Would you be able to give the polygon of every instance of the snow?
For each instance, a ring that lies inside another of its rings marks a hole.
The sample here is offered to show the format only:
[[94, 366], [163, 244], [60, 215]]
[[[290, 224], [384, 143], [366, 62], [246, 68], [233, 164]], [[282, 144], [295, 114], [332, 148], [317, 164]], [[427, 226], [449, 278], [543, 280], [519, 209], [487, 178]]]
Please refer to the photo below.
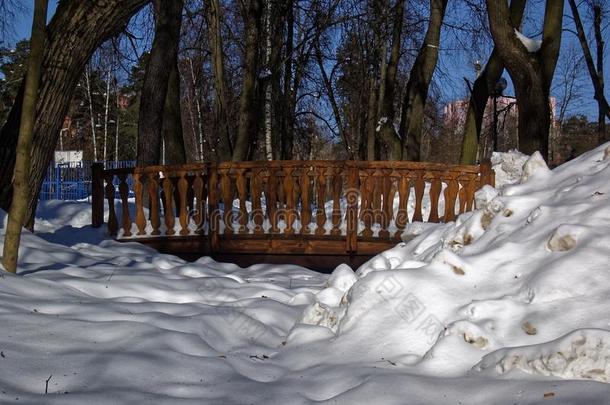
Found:
[[521, 42], [524, 45], [528, 52], [533, 53], [537, 52], [541, 47], [542, 45], [542, 41], [540, 40], [530, 38], [526, 36], [522, 33], [516, 29], [515, 30], [515, 34], [516, 36]]
[[610, 367], [610, 274], [608, 260], [610, 253], [610, 144], [606, 144], [551, 171], [536, 154], [530, 157], [514, 152], [494, 156], [498, 189], [485, 188], [476, 195], [482, 209], [462, 215], [452, 224], [411, 224], [406, 231], [416, 237], [376, 257], [355, 271], [343, 264], [328, 276], [295, 266], [258, 265], [245, 269], [203, 258], [193, 263], [158, 253], [135, 242], [119, 243], [106, 238], [103, 230], [89, 228], [90, 206], [87, 202], [41, 202], [35, 234], [24, 232], [18, 276], [3, 273], [0, 279], [0, 403], [99, 404], [161, 403], [166, 404], [299, 404], [326, 403], [419, 404], [608, 403]]

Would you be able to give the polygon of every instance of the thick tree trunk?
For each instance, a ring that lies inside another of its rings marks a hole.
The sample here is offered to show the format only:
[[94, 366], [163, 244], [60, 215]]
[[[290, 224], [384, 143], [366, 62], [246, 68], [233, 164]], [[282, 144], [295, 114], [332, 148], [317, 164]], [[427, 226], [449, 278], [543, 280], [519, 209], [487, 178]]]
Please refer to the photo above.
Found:
[[[461, 164], [475, 164], [477, 159], [477, 155], [485, 109], [489, 98], [492, 94], [495, 86], [501, 76], [504, 69], [504, 65], [496, 49], [494, 49], [486, 65], [481, 74], [475, 81], [473, 86], [465, 122], [464, 135], [460, 160]], [[512, 0], [510, 4], [510, 13], [512, 26], [518, 29], [521, 25], [526, 3], [527, 0]]]
[[402, 159], [413, 161], [421, 160], [422, 134], [424, 115], [424, 110], [429, 88], [437, 62], [440, 43], [440, 34], [448, 0], [430, 0], [430, 18], [423, 44], [417, 56], [410, 74], [402, 108], [402, 114], [399, 132], [402, 140]]
[[8, 272], [16, 273], [19, 247], [22, 227], [25, 223], [30, 192], [28, 181], [30, 170], [31, 157], [30, 153], [36, 118], [36, 108], [41, 77], [45, 43], [45, 36], [48, 0], [36, 0], [35, 4], [31, 38], [30, 42], [31, 46], [25, 83], [23, 103], [15, 162], [13, 186], [14, 194], [9, 213], [3, 248], [3, 266]]
[[513, 81], [516, 92], [519, 115], [519, 148], [523, 153], [531, 154], [538, 150], [546, 160], [548, 156], [548, 142], [551, 119], [551, 112], [549, 98], [551, 85], [560, 49], [564, 1], [547, 0], [546, 4], [541, 49], [531, 53], [516, 36], [514, 27], [510, 23], [510, 15], [508, 6], [505, 1], [487, 0], [488, 11], [491, 30], [495, 45]]
[[166, 164], [182, 164], [187, 162], [184, 136], [182, 127], [181, 112], [180, 81], [177, 58], [171, 69], [168, 81], [168, 87], [163, 116], [163, 136], [165, 147]]
[[173, 66], [176, 62], [179, 43], [183, 4], [181, 0], [154, 0], [155, 18], [155, 34], [148, 64], [146, 68], [140, 101], [140, 109], [138, 121], [138, 139], [137, 162], [138, 166], [145, 166], [159, 164], [161, 157], [161, 145], [163, 137], [163, 121], [165, 104], [169, 86], [169, 77]]
[[368, 87], [369, 91], [368, 98], [365, 130], [366, 140], [365, 144], [366, 146], [366, 159], [370, 161], [376, 160], [378, 157], [376, 145], [376, 130], [377, 122], [376, 117], [378, 98], [378, 88], [377, 81], [374, 75], [369, 76], [369, 83]]
[[248, 0], [244, 11], [243, 9], [245, 28], [245, 47], [243, 81], [240, 99], [239, 114], [239, 124], [237, 137], [233, 152], [232, 161], [242, 161], [247, 160], [253, 148], [253, 144], [257, 137], [258, 128], [257, 121], [259, 107], [257, 104], [257, 93], [259, 62], [259, 43], [261, 36], [262, 14], [262, 0]]
[[[382, 79], [383, 83], [379, 101], [381, 109], [379, 116], [381, 117], [380, 130], [381, 139], [385, 141], [389, 156], [394, 160], [400, 160], [401, 156], [401, 144], [400, 137], [396, 131], [394, 126], [395, 114], [395, 93], [398, 64], [400, 57], [402, 45], [402, 32], [405, 4], [405, 0], [398, 0], [395, 5], [390, 57], [383, 70]], [[385, 61], [386, 56], [384, 51], [383, 57]]]
[[228, 118], [229, 92], [226, 82], [225, 75], [224, 50], [221, 27], [222, 21], [221, 6], [219, 0], [210, 0], [206, 16], [208, 24], [208, 35], [210, 46], [212, 64], [214, 75], [215, 96], [214, 105], [218, 134], [217, 155], [218, 160], [223, 161], [227, 161], [231, 159], [233, 151], [230, 135]]
[[[48, 166], [52, 159], [63, 121], [67, 113], [74, 90], [87, 62], [96, 48], [106, 39], [121, 32], [129, 20], [148, 0], [109, 0], [104, 2], [76, 1], [65, 1], [59, 2], [54, 16], [47, 29], [48, 42], [45, 48], [41, 84], [38, 96], [37, 115], [31, 154], [32, 162], [28, 186], [32, 192], [28, 204], [27, 215], [29, 228], [33, 228], [33, 218], [38, 198], [38, 194]], [[0, 207], [8, 211], [12, 197], [12, 181], [21, 107], [24, 95], [22, 90], [16, 98], [14, 105], [4, 126], [0, 132]]]

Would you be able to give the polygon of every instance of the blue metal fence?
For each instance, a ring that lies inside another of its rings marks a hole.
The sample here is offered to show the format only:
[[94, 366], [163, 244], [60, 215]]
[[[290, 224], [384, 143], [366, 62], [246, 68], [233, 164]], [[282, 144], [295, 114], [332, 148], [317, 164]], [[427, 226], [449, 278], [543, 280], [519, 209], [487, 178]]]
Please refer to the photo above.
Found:
[[[74, 200], [87, 199], [91, 194], [91, 181], [92, 177], [91, 172], [91, 161], [84, 161], [80, 162], [61, 163], [57, 164], [54, 161], [47, 170], [47, 174], [43, 182], [39, 198], [41, 200]], [[111, 161], [105, 163], [105, 167], [110, 169], [134, 167], [136, 161]], [[131, 176], [128, 177], [128, 184], [132, 181]], [[118, 188], [118, 180], [114, 180], [117, 181], [116, 188]], [[131, 184], [129, 184], [132, 191]]]

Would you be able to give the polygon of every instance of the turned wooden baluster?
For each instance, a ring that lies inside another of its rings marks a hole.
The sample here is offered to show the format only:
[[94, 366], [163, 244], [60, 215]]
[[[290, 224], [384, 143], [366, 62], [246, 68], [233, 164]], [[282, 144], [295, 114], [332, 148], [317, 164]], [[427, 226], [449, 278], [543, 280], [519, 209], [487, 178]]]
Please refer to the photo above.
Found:
[[255, 168], [252, 172], [251, 180], [250, 185], [251, 189], [252, 209], [252, 219], [254, 226], [253, 234], [263, 234], [264, 232], [263, 226], [264, 220], [264, 213], [262, 209], [261, 199], [262, 197], [262, 177], [263, 169]]
[[119, 191], [121, 200], [122, 210], [122, 220], [123, 236], [128, 237], [132, 235], [131, 228], [132, 224], [129, 211], [129, 187], [127, 183], [127, 174], [122, 173], [118, 175], [119, 181]]
[[142, 182], [143, 175], [139, 173], [133, 173], [134, 185], [135, 203], [136, 215], [135, 222], [138, 230], [137, 235], [141, 236], [146, 234], [146, 220], [143, 207], [144, 190], [144, 186]]
[[239, 233], [244, 234], [249, 232], [247, 227], [248, 221], [248, 214], [246, 205], [247, 195], [247, 186], [246, 169], [236, 169], [237, 176], [236, 185], [238, 194], [239, 204], [240, 202], [239, 212], [239, 216], [238, 221], [240, 225], [239, 228]]
[[326, 168], [323, 166], [317, 168], [317, 173], [318, 173], [316, 185], [316, 195], [317, 199], [316, 208], [316, 226], [315, 235], [324, 235], [326, 232], [325, 226], [327, 218], [326, 217], [325, 207], [327, 182], [326, 179]]
[[166, 228], [166, 235], [170, 236], [175, 234], [175, 214], [173, 204], [173, 195], [174, 189], [173, 184], [170, 177], [170, 173], [164, 173], [164, 177], [162, 182], [164, 203], [164, 217]]
[[459, 181], [460, 188], [458, 193], [459, 205], [459, 213], [461, 214], [465, 212], [466, 211], [467, 201], [467, 189], [469, 181], [467, 178], [460, 178]]
[[343, 177], [342, 168], [338, 167], [333, 169], [334, 173], [332, 184], [332, 197], [333, 201], [332, 218], [332, 222], [333, 226], [331, 230], [331, 234], [336, 236], [341, 234], [341, 205], [340, 207], [341, 199], [341, 194], [343, 186]]
[[465, 199], [466, 201], [466, 211], [470, 211], [474, 209], [475, 202], [476, 184], [476, 175], [472, 174], [471, 174], [467, 184], [465, 188], [466, 190], [466, 195]]
[[220, 215], [218, 201], [218, 169], [216, 164], [210, 164], [208, 172], [208, 208], [209, 228], [208, 233], [210, 236], [210, 246], [212, 251], [215, 252], [220, 249], [219, 233], [220, 223]]
[[104, 178], [106, 182], [105, 190], [108, 203], [109, 210], [108, 225], [109, 234], [112, 236], [116, 236], [118, 231], [118, 222], [115, 210], [115, 188], [113, 183], [114, 175], [110, 173], [104, 173]]
[[382, 204], [383, 182], [383, 175], [381, 170], [375, 170], [374, 175], [374, 187], [372, 197], [373, 220], [373, 224], [380, 224], [382, 219]]
[[269, 177], [268, 178], [266, 188], [266, 197], [267, 211], [271, 227], [270, 230], [271, 233], [279, 233], [278, 223], [277, 198], [278, 185], [278, 181], [276, 173], [276, 168], [272, 166], [270, 169]]
[[415, 189], [415, 209], [412, 222], [423, 222], [422, 206], [422, 202], [425, 190], [425, 182], [424, 177], [425, 173], [421, 171], [417, 171], [416, 174], [414, 189]]
[[151, 235], [155, 236], [160, 235], [160, 208], [159, 204], [158, 181], [158, 174], [154, 173], [148, 173], [148, 187], [150, 203], [149, 211], [150, 219], [152, 230]]
[[447, 180], [447, 186], [444, 193], [445, 199], [445, 212], [444, 221], [449, 222], [455, 220], [455, 206], [457, 197], [459, 190], [459, 186], [455, 174], [449, 174]]
[[364, 224], [364, 228], [362, 232], [362, 237], [369, 238], [373, 236], [372, 226], [374, 218], [373, 196], [375, 185], [375, 180], [372, 170], [366, 170], [364, 179], [362, 182], [361, 192], [363, 205], [363, 209], [361, 211], [361, 217]]
[[430, 212], [428, 222], [435, 223], [439, 223], [439, 202], [440, 194], [442, 190], [442, 183], [440, 179], [437, 172], [432, 172], [432, 175], [430, 179], [431, 185], [429, 195], [430, 193]]
[[311, 206], [311, 195], [310, 197], [311, 183], [310, 185], [311, 180], [309, 174], [311, 167], [307, 166], [308, 167], [303, 167], [300, 179], [301, 197], [301, 225], [300, 234], [310, 234], [310, 225], [312, 217]]
[[395, 239], [400, 239], [409, 220], [408, 213], [408, 202], [410, 191], [410, 179], [406, 173], [401, 173], [400, 179], [398, 185], [399, 202], [398, 209], [396, 216], [395, 222], [397, 230], [395, 234]]
[[283, 183], [284, 193], [286, 200], [286, 204], [285, 208], [286, 212], [285, 218], [286, 224], [285, 232], [287, 235], [291, 235], [295, 232], [294, 228], [294, 224], [296, 217], [295, 202], [294, 187], [295, 189], [294, 180], [294, 175], [293, 177], [294, 168], [290, 167], [286, 167], [284, 170], [284, 179]]
[[233, 225], [233, 193], [232, 184], [229, 172], [229, 169], [220, 169], [221, 179], [221, 193], [223, 201], [224, 209], [224, 223], [225, 225], [224, 234], [230, 234], [234, 232]]
[[186, 178], [186, 174], [183, 170], [179, 172], [179, 179], [177, 185], [179, 197], [179, 221], [181, 228], [179, 233], [183, 236], [188, 235], [190, 232], [188, 228], [188, 204], [187, 195], [189, 186], [188, 181]]
[[206, 218], [205, 211], [205, 194], [204, 187], [205, 181], [202, 173], [197, 173], [193, 180], [192, 187], [194, 194], [195, 201], [193, 209], [193, 219], [195, 223], [196, 227], [196, 233], [201, 234], [203, 231]]
[[393, 218], [393, 213], [394, 191], [392, 185], [393, 182], [392, 169], [387, 169], [383, 170], [382, 187], [382, 194], [383, 198], [382, 205], [382, 210], [380, 220], [381, 228], [379, 232], [379, 238], [389, 238], [390, 234], [388, 229], [392, 218]]

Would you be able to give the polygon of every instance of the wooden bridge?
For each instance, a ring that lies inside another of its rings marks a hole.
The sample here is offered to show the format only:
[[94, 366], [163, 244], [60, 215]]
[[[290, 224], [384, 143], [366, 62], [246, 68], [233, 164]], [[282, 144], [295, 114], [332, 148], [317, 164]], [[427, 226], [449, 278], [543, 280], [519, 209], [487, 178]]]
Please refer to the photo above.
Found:
[[[358, 266], [372, 256], [396, 245], [409, 222], [446, 222], [454, 220], [457, 214], [474, 209], [476, 190], [487, 184], [493, 185], [495, 177], [489, 161], [477, 166], [462, 166], [427, 163], [384, 161], [251, 161], [245, 162], [208, 163], [107, 170], [100, 164], [93, 164], [92, 225], [99, 228], [106, 220], [109, 234], [122, 241], [137, 241], [162, 251], [190, 259], [206, 256], [243, 265], [258, 263], [293, 263], [320, 270], [331, 270], [340, 263]], [[104, 198], [108, 204], [108, 217], [104, 219]]]

